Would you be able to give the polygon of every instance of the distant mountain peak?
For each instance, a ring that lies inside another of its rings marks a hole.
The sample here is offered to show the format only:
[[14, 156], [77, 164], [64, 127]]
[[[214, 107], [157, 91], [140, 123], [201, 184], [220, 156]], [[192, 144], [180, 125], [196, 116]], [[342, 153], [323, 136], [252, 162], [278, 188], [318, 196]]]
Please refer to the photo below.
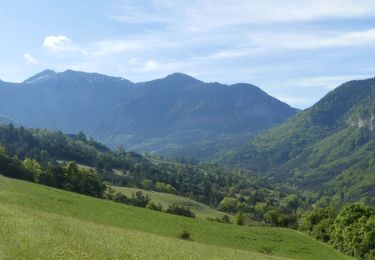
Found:
[[183, 81], [200, 82], [203, 82], [191, 76], [180, 72], [176, 72], [176, 73], [169, 74], [169, 75], [164, 78], [164, 79], [171, 80], [176, 81], [174, 80]]
[[29, 78], [22, 82], [25, 83], [34, 83], [39, 81], [44, 80], [56, 74], [56, 72], [52, 70], [48, 69], [46, 69], [41, 72], [36, 74], [33, 76]]
[[105, 81], [109, 80], [114, 81], [112, 80], [125, 82], [129, 84], [133, 84], [132, 82], [122, 77], [115, 77], [93, 72], [89, 72], [77, 71], [69, 69], [61, 73], [59, 73], [63, 78], [72, 80], [85, 80], [91, 82]]

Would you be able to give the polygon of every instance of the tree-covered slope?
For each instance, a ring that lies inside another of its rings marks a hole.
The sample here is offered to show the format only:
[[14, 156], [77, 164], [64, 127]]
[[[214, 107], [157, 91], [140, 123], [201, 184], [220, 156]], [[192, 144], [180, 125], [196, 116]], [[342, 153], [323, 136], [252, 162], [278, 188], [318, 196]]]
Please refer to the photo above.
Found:
[[[0, 126], [0, 146], [5, 148], [0, 155], [0, 173], [10, 177], [19, 178], [34, 181], [48, 185], [63, 188], [68, 185], [68, 190], [72, 189], [72, 185], [79, 191], [85, 193], [86, 189], [74, 178], [61, 178], [62, 165], [69, 172], [77, 172], [68, 165], [65, 165], [67, 161], [73, 161], [85, 166], [83, 170], [93, 171], [100, 181], [113, 185], [139, 188], [183, 196], [217, 208], [222, 199], [227, 196], [239, 196], [241, 207], [248, 204], [247, 210], [253, 210], [255, 204], [269, 201], [267, 209], [263, 208], [259, 221], [262, 218], [264, 211], [279, 208], [283, 211], [289, 212], [287, 208], [283, 207], [283, 202], [287, 196], [297, 191], [280, 186], [277, 193], [271, 192], [275, 188], [262, 179], [255, 176], [249, 172], [234, 168], [226, 169], [214, 164], [200, 164], [192, 162], [186, 162], [169, 161], [153, 156], [144, 157], [133, 152], [127, 152], [121, 149], [117, 150], [111, 150], [99, 143], [91, 139], [87, 140], [83, 134], [75, 135], [65, 135], [61, 132], [54, 132], [46, 130], [19, 128], [11, 126]], [[30, 164], [29, 159], [37, 161], [34, 166]], [[305, 207], [307, 203], [301, 202], [299, 206]], [[27, 166], [31, 171], [25, 170], [23, 165]]]
[[227, 158], [227, 162], [240, 164], [260, 174], [268, 175], [278, 181], [285, 181], [297, 185], [301, 188], [322, 192], [327, 195], [335, 195], [345, 200], [363, 200], [374, 205], [375, 177], [375, 131], [375, 78], [366, 80], [352, 81], [344, 84], [332, 91], [312, 107], [301, 112], [283, 124], [256, 136], [246, 148]]

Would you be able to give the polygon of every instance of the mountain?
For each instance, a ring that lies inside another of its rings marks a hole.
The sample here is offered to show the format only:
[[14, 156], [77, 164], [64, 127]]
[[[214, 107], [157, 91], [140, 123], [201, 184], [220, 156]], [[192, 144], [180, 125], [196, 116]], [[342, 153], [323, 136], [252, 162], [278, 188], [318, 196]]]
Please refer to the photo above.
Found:
[[51, 70], [45, 70], [29, 78], [22, 82], [25, 83], [31, 83], [43, 81], [45, 79], [47, 79], [56, 74], [57, 73]]
[[10, 124], [17, 125], [17, 122], [16, 122], [10, 118], [6, 116], [0, 115], [0, 125], [6, 125]]
[[245, 148], [226, 158], [222, 157], [227, 163], [239, 164], [261, 175], [267, 175], [272, 179], [279, 182], [286, 182], [307, 190], [317, 191], [325, 195], [332, 196], [345, 201], [354, 201], [361, 200], [371, 204], [375, 204], [375, 120], [375, 78], [364, 80], [350, 81], [333, 90], [313, 106], [299, 113], [280, 126], [265, 131], [253, 138]]
[[70, 133], [85, 132], [88, 136], [97, 138], [112, 146], [123, 145], [143, 151], [148, 150], [160, 150], [173, 144], [177, 144], [197, 142], [225, 134], [237, 134], [242, 133], [251, 134], [281, 123], [291, 116], [295, 114], [297, 110], [278, 100], [268, 95], [259, 88], [249, 84], [243, 84], [226, 85], [218, 83], [206, 83], [185, 74], [179, 73], [172, 74], [164, 78], [147, 82], [134, 83], [119, 77], [112, 77], [95, 73], [86, 73], [69, 70], [59, 73], [50, 70], [46, 70], [33, 76], [21, 83], [12, 83], [0, 82], [0, 113], [5, 115], [28, 127], [45, 128], [64, 131]]

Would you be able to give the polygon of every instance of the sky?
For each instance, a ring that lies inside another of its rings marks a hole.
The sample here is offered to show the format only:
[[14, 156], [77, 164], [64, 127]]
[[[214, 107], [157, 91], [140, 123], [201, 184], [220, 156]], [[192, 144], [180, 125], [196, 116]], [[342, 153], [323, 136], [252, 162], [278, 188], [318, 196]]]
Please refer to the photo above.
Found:
[[0, 79], [4, 81], [19, 82], [45, 69], [51, 69], [59, 72], [68, 69], [118, 76], [137, 82], [160, 78], [175, 72], [182, 72], [207, 82], [219, 82], [229, 84], [244, 82], [257, 85], [271, 95], [295, 107], [303, 109], [309, 107], [337, 86], [349, 80], [375, 77], [375, 0], [185, 0], [129, 0], [69, 0], [59, 1], [37, 0], [13, 0], [0, 2], [0, 35]]

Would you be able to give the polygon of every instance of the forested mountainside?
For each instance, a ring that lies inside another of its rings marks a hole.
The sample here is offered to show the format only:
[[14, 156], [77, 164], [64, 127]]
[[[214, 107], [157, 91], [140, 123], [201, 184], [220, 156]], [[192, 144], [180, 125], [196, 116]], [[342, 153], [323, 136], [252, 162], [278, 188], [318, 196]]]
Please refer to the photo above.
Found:
[[276, 182], [281, 182], [295, 185], [302, 189], [314, 191], [330, 196], [335, 196], [345, 201], [362, 201], [375, 205], [375, 131], [375, 78], [364, 80], [350, 81], [333, 90], [312, 107], [305, 110], [290, 119], [285, 123], [272, 129], [264, 131], [251, 140], [246, 147], [226, 155], [221, 155], [217, 157], [229, 164], [236, 164], [253, 171], [259, 175], [268, 177]]
[[82, 130], [86, 135], [100, 140], [113, 147], [123, 145], [129, 149], [136, 149], [140, 151], [162, 151], [173, 146], [180, 146], [184, 144], [198, 143], [203, 140], [217, 138], [223, 134], [252, 134], [283, 122], [298, 111], [282, 102], [268, 95], [259, 88], [249, 84], [240, 84], [226, 85], [218, 83], [206, 83], [181, 73], [172, 74], [162, 79], [139, 83], [133, 83], [123, 78], [107, 76], [95, 73], [87, 73], [68, 70], [61, 73], [46, 70], [20, 83], [0, 82], [0, 113], [27, 127], [46, 128], [53, 130], [60, 130], [66, 133], [77, 133]]

